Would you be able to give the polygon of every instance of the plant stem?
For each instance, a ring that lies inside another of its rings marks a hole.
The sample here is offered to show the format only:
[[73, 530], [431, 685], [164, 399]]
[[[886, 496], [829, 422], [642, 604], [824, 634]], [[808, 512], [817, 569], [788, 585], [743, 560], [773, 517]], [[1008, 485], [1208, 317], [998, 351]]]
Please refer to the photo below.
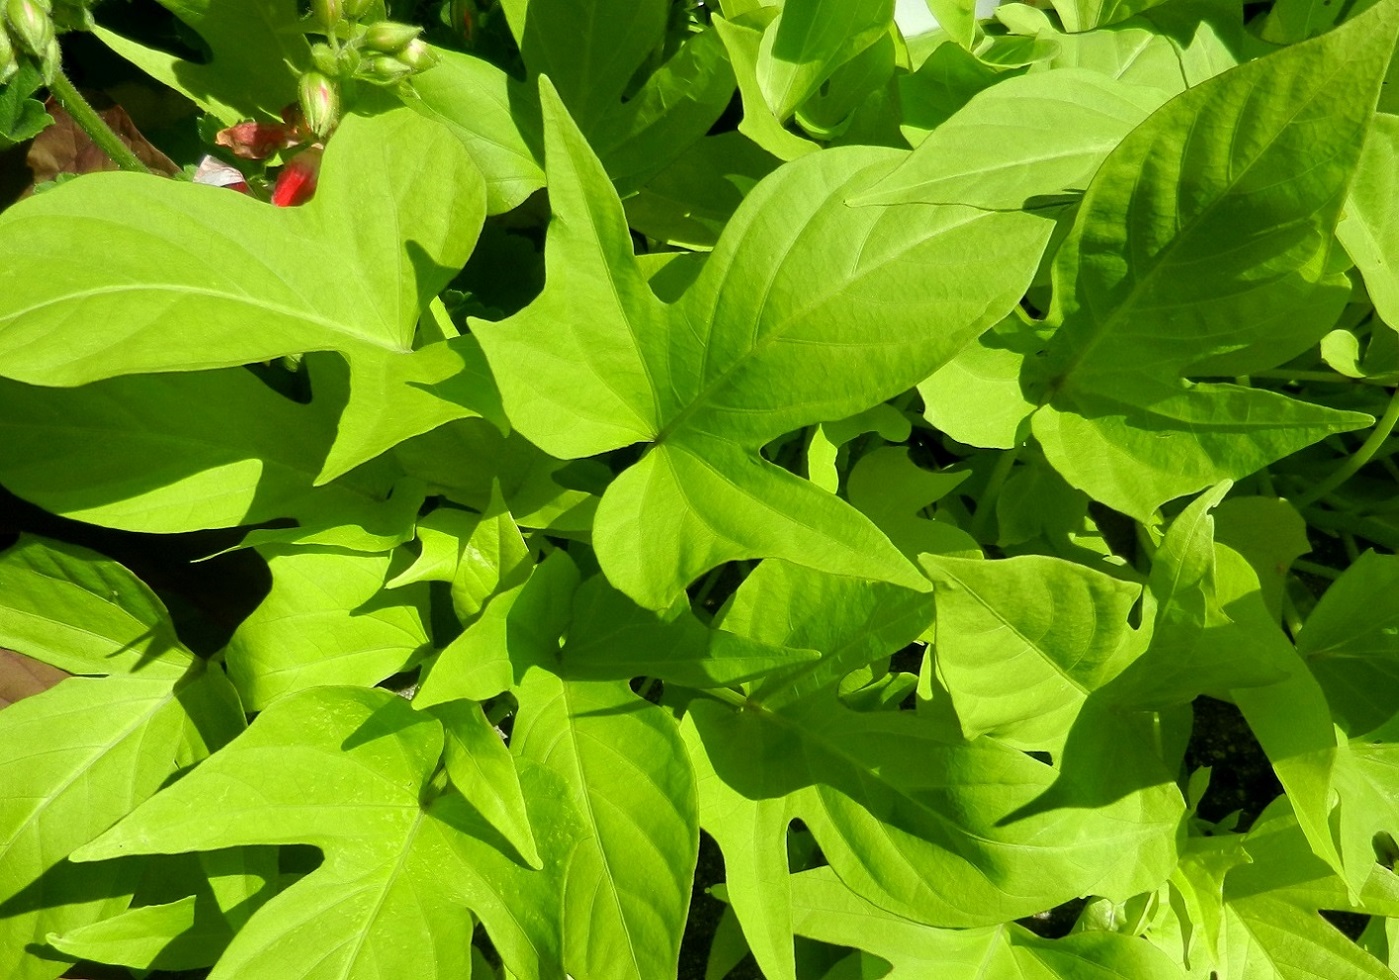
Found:
[[1299, 508], [1313, 504], [1334, 490], [1365, 466], [1388, 439], [1399, 420], [1399, 386], [1392, 394], [1386, 410], [1365, 441], [1350, 457], [1327, 478], [1292, 503]]
[[1293, 561], [1292, 570], [1331, 580], [1339, 579], [1341, 573], [1336, 569], [1317, 563], [1298, 559]]
[[1317, 508], [1308, 508], [1304, 514], [1308, 522], [1323, 530], [1348, 531], [1357, 536], [1394, 551], [1399, 551], [1399, 531], [1382, 523], [1352, 513], [1324, 510]]
[[969, 534], [979, 542], [986, 529], [996, 505], [1000, 492], [1020, 453], [1020, 446], [1004, 451], [997, 459], [968, 528]]
[[60, 66], [49, 85], [50, 92], [96, 146], [123, 170], [147, 174], [152, 173], [149, 169], [106, 123], [79, 92]]

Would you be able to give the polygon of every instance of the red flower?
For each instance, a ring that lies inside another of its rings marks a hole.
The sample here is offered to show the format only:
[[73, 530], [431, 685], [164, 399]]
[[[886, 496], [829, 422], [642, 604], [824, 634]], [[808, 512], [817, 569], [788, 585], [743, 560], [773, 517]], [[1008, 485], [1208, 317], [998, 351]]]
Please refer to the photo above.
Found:
[[284, 166], [275, 183], [271, 199], [273, 204], [280, 207], [288, 207], [297, 206], [306, 202], [314, 195], [323, 151], [320, 147], [311, 147], [295, 156]]

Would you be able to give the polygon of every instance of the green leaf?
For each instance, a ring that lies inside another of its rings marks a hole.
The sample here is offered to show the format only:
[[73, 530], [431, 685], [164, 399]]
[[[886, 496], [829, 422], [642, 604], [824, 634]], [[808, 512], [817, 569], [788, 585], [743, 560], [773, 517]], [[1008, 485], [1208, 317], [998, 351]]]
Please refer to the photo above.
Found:
[[591, 132], [598, 121], [621, 101], [627, 86], [650, 52], [661, 42], [666, 26], [669, 6], [666, 0], [505, 0], [501, 3], [530, 74], [530, 82], [542, 75], [548, 76], [574, 119], [584, 131]]
[[479, 702], [457, 700], [436, 706], [432, 712], [442, 723], [446, 739], [444, 762], [453, 784], [470, 804], [503, 835], [532, 868], [541, 869], [543, 865], [529, 821], [528, 811], [515, 763], [500, 733], [487, 719]]
[[514, 688], [530, 663], [548, 662], [557, 656], [560, 637], [569, 624], [573, 597], [580, 580], [578, 569], [566, 552], [558, 551], [532, 569], [529, 579], [491, 598], [479, 618], [441, 652], [414, 699], [414, 705], [421, 708], [463, 698], [482, 702]]
[[[0, 479], [10, 491], [57, 514], [105, 526], [163, 533], [251, 524], [292, 516], [309, 523], [335, 517], [362, 517], [376, 510], [393, 479], [381, 466], [317, 489], [313, 486], [335, 432], [334, 419], [321, 404], [301, 405], [279, 395], [246, 370], [234, 369], [113, 378], [73, 388], [43, 388], [0, 379]], [[71, 478], [76, 467], [85, 473], [81, 482]]]
[[170, 677], [115, 676], [103, 678], [74, 678], [0, 711], [0, 894], [0, 959], [18, 968], [14, 980], [49, 980], [67, 969], [50, 950], [27, 956], [26, 944], [34, 943], [43, 949], [49, 935], [83, 927], [121, 911], [130, 900], [134, 881], [130, 864], [109, 864], [94, 868], [76, 868], [64, 859], [156, 791], [171, 772], [185, 719]]
[[211, 899], [204, 900], [203, 896], [189, 896], [172, 903], [145, 905], [70, 931], [62, 936], [50, 933], [48, 941], [54, 948], [74, 958], [132, 967], [138, 969], [187, 970], [210, 966], [232, 937], [229, 925]]
[[1296, 558], [1311, 551], [1305, 521], [1291, 503], [1281, 498], [1233, 496], [1223, 501], [1215, 511], [1216, 540], [1242, 555], [1258, 576], [1263, 600], [1274, 622], [1280, 621], [1283, 598], [1288, 571]]
[[1052, 0], [1055, 11], [1059, 14], [1067, 30], [1074, 33], [1084, 32], [1122, 21], [1164, 2], [1164, 0]]
[[895, 915], [864, 899], [851, 890], [827, 867], [790, 876], [794, 910], [794, 931], [802, 935], [871, 952], [892, 964], [891, 976], [935, 976], [949, 980], [979, 980], [984, 977], [998, 976], [1043, 980], [1073, 980], [1082, 976], [1105, 980], [1184, 980], [1184, 974], [1164, 955], [1139, 938], [1108, 933], [1080, 933], [1057, 939], [1045, 939], [1016, 924], [964, 930], [938, 929]]
[[921, 516], [966, 480], [968, 472], [930, 471], [915, 465], [905, 447], [887, 446], [866, 454], [850, 471], [847, 483], [847, 498], [882, 530], [907, 558], [916, 560], [924, 554], [954, 555], [979, 559], [983, 555], [977, 541], [949, 519]]
[[185, 25], [198, 34], [212, 56], [207, 62], [189, 61], [100, 27], [93, 32], [110, 48], [159, 81], [184, 94], [229, 125], [248, 118], [278, 119], [283, 108], [296, 100], [296, 72], [309, 66], [309, 46], [300, 28], [298, 5], [292, 0], [253, 0], [233, 6], [213, 0], [163, 0], [163, 4]]
[[856, 56], [887, 32], [892, 22], [892, 4], [887, 0], [786, 0], [778, 16], [765, 30], [756, 62], [757, 78], [766, 102], [777, 119], [786, 120], [842, 65]]
[[641, 187], [668, 166], [688, 156], [694, 144], [710, 130], [729, 103], [735, 84], [727, 53], [716, 31], [712, 28], [689, 38], [628, 100], [602, 118], [596, 128], [588, 132], [589, 141], [622, 194]]
[[538, 137], [533, 91], [487, 61], [447, 50], [435, 49], [441, 60], [433, 70], [414, 77], [413, 86], [419, 98], [407, 104], [440, 123], [461, 142], [484, 177], [487, 193], [487, 214], [510, 212], [544, 184], [544, 176], [531, 145]]
[[766, 36], [762, 28], [769, 25], [776, 10], [767, 8], [756, 14], [738, 21], [716, 17], [713, 23], [728, 52], [743, 104], [744, 114], [738, 130], [765, 151], [782, 160], [793, 160], [817, 150], [820, 145], [786, 129], [770, 108], [758, 76], [760, 49]]
[[238, 628], [225, 650], [230, 674], [249, 710], [260, 710], [284, 694], [322, 684], [348, 682], [372, 685], [407, 667], [428, 648], [425, 621], [427, 588], [419, 584], [384, 593], [383, 586], [390, 573], [392, 556], [267, 545], [262, 551], [273, 578], [272, 591]]
[[1128, 617], [1142, 589], [1085, 566], [1050, 557], [1024, 556], [992, 561], [927, 556], [920, 562], [934, 580], [937, 611], [935, 644], [939, 676], [950, 692], [965, 736], [970, 740], [987, 733], [1018, 748], [1059, 752], [1086, 700], [1126, 668], [1137, 653]]
[[1361, 738], [1392, 722], [1399, 710], [1399, 610], [1393, 600], [1399, 581], [1399, 558], [1366, 552], [1327, 590], [1297, 637], [1297, 648], [1321, 686], [1336, 722], [1351, 738]]
[[539, 667], [527, 669], [517, 692], [521, 708], [514, 724], [512, 752], [561, 776], [587, 831], [569, 858], [561, 893], [565, 964], [572, 975], [639, 980], [675, 975], [689, 905], [698, 847], [698, 818], [695, 783], [675, 721], [667, 712], [636, 697], [624, 682], [566, 681]]
[[886, 178], [852, 203], [886, 205], [914, 202], [933, 204], [963, 204], [993, 210], [1011, 210], [1061, 199], [1066, 192], [1084, 189], [1108, 153], [1167, 98], [1167, 93], [1124, 84], [1083, 69], [1060, 69], [1051, 73], [1012, 77], [978, 94], [918, 146], [912, 155]]
[[[749, 194], [692, 287], [672, 306], [657, 300], [639, 270], [620, 208], [597, 163], [558, 106], [545, 96], [547, 158], [555, 220], [548, 243], [549, 280], [542, 297], [519, 315], [498, 325], [473, 321], [517, 430], [555, 456], [575, 459], [646, 440], [657, 444], [608, 489], [599, 508], [593, 540], [611, 582], [642, 605], [663, 610], [695, 576], [729, 559], [776, 556], [837, 572], [916, 584], [915, 574], [869, 523], [837, 499], [759, 458], [761, 445], [803, 424], [853, 415], [918, 382], [1017, 301], [1045, 242], [1047, 225], [1032, 217], [923, 206], [850, 210], [842, 202], [892, 160], [892, 154], [872, 149], [837, 149], [782, 169]], [[967, 282], [955, 295], [918, 294], [918, 302], [885, 303], [890, 291], [934, 262], [962, 266]], [[995, 242], [1007, 259], [1003, 266], [972, 265], [971, 256]], [[593, 310], [586, 322], [569, 320], [562, 310]], [[872, 303], [882, 311], [875, 330], [863, 313]], [[668, 546], [685, 540], [683, 553]]]
[[[1203, 83], [1161, 108], [1113, 151], [1090, 185], [1071, 233], [1054, 264], [1056, 334], [1031, 382], [1043, 407], [1034, 420], [1034, 432], [1066, 479], [1106, 504], [1145, 521], [1160, 503], [1225, 478], [1239, 478], [1332, 432], [1365, 425], [1362, 417], [1229, 385], [1188, 385], [1185, 372], [1241, 374], [1275, 365], [1307, 348], [1324, 334], [1347, 296], [1332, 270], [1330, 250], [1341, 201], [1355, 168], [1396, 29], [1396, 11], [1384, 5], [1331, 34], [1248, 63]], [[1293, 162], [1319, 145], [1337, 148], [1302, 171]], [[1228, 139], [1197, 141], [1187, 135], [1205, 130], [1230, 134]]]
[[139, 674], [146, 678], [171, 680], [182, 675], [194, 658], [175, 635], [166, 610], [154, 593], [124, 567], [88, 549], [24, 534], [17, 543], [0, 554], [0, 645], [76, 674]]
[[789, 672], [794, 666], [819, 659], [815, 650], [793, 648], [791, 644], [760, 642], [739, 630], [707, 628], [688, 610], [668, 621], [637, 605], [608, 585], [602, 576], [594, 576], [575, 592], [568, 638], [553, 669], [570, 679], [627, 680], [645, 676], [684, 686], [703, 688], [729, 686], [779, 671]]
[[[17, 380], [46, 385], [74, 385], [117, 375], [239, 365], [314, 350], [338, 350], [350, 360], [352, 397], [376, 398], [386, 354], [408, 355], [421, 308], [447, 284], [469, 255], [484, 216], [485, 193], [479, 172], [451, 133], [414, 112], [399, 110], [371, 118], [349, 117], [329, 145], [315, 199], [301, 208], [276, 208], [220, 189], [124, 173], [97, 174], [26, 201], [0, 214], [0, 371]], [[108, 327], [98, 334], [84, 326], [96, 319]]]
[[1394, 206], [1396, 161], [1399, 157], [1399, 118], [1379, 112], [1371, 124], [1342, 218], [1336, 228], [1337, 237], [1361, 272], [1369, 297], [1381, 317], [1392, 329], [1399, 330], [1399, 275], [1393, 263], [1399, 255], [1399, 207]]
[[42, 102], [30, 97], [43, 86], [43, 80], [38, 70], [26, 61], [16, 75], [0, 87], [0, 151], [7, 150], [38, 135], [53, 122]]
[[[557, 941], [545, 916], [499, 915], [500, 890], [519, 884], [521, 901], [552, 883], [548, 874], [532, 880], [473, 832], [473, 816], [453, 793], [433, 798], [427, 785], [444, 746], [441, 725], [386, 691], [323, 686], [289, 695], [261, 713], [246, 733], [185, 778], [152, 799], [73, 858], [88, 861], [130, 854], [176, 853], [241, 845], [307, 843], [322, 849], [326, 862], [261, 907], [236, 935], [211, 975], [211, 980], [269, 980], [330, 970], [346, 980], [373, 980], [385, 976], [459, 976], [470, 970], [471, 907], [482, 916], [509, 968], [520, 974], [562, 980]], [[571, 830], [562, 816], [540, 845], [549, 865], [562, 860]]]

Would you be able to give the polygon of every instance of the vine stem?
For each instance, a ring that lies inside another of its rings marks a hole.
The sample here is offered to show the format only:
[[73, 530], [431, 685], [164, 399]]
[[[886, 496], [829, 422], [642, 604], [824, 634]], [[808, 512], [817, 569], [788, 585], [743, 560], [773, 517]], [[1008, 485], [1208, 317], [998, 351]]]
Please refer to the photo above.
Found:
[[77, 124], [104, 153], [123, 170], [148, 174], [150, 170], [116, 134], [78, 91], [60, 66], [48, 86], [51, 93]]
[[1384, 413], [1360, 448], [1353, 453], [1334, 471], [1324, 480], [1309, 491], [1292, 502], [1299, 508], [1310, 506], [1333, 491], [1367, 464], [1387, 440], [1399, 422], [1399, 387], [1395, 388]]

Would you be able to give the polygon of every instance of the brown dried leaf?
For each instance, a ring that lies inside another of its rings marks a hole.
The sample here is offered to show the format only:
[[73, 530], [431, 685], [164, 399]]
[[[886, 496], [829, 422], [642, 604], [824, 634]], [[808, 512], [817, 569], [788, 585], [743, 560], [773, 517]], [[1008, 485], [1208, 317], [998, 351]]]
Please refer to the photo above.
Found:
[[[79, 174], [120, 169], [101, 149], [97, 147], [71, 117], [53, 98], [45, 104], [55, 122], [35, 138], [28, 153], [27, 162], [36, 184], [53, 179], [60, 174]], [[157, 173], [172, 175], [178, 172], [178, 166], [145, 138], [136, 127], [124, 109], [117, 105], [97, 111], [103, 119], [140, 160]], [[32, 187], [25, 194], [32, 193]]]
[[0, 647], [0, 710], [23, 698], [43, 692], [71, 675], [64, 671], [10, 650]]

